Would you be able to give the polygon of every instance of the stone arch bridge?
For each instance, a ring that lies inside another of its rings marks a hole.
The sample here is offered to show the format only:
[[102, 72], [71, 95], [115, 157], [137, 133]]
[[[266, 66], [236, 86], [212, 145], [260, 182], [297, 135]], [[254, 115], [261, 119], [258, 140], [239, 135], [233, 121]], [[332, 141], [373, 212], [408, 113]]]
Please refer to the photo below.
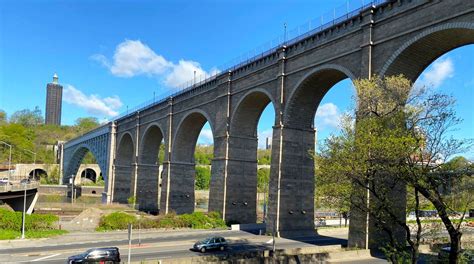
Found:
[[[61, 173], [61, 164], [29, 164], [14, 164], [10, 180], [15, 181], [19, 181], [25, 178], [31, 178], [35, 177], [38, 179], [44, 175], [48, 176], [56, 172], [59, 177]], [[84, 178], [84, 173], [90, 173], [96, 176], [96, 178], [101, 174], [101, 170], [98, 164], [80, 164], [74, 175], [75, 184], [81, 184], [81, 178]], [[0, 174], [1, 177], [8, 176], [8, 171], [5, 171]]]
[[[314, 230], [314, 166], [307, 150], [313, 150], [315, 145], [314, 115], [323, 96], [338, 82], [344, 79], [368, 78], [373, 75], [394, 75], [403, 74], [414, 81], [431, 62], [452, 49], [474, 43], [474, 0], [379, 0], [336, 21], [329, 26], [312, 31], [272, 49], [267, 52], [169, 97], [123, 116], [64, 145], [64, 181], [75, 173], [85, 152], [91, 151], [96, 157], [106, 182], [103, 198], [108, 202], [126, 202], [128, 197], [135, 196], [143, 210], [184, 213], [192, 212], [194, 207], [194, 150], [199, 133], [206, 121], [210, 123], [214, 138], [214, 155], [210, 188], [209, 210], [222, 212], [224, 219], [248, 223], [256, 222], [257, 122], [264, 108], [270, 103], [276, 112], [273, 133], [267, 230], [275, 230], [279, 235], [303, 233]], [[366, 221], [366, 215], [354, 210], [351, 216], [349, 246], [365, 247], [366, 241], [373, 241], [377, 236], [372, 220]], [[399, 216], [404, 219], [404, 188], [394, 190], [400, 198]], [[158, 164], [158, 152], [163, 140], [165, 147], [165, 158], [163, 164]], [[158, 166], [163, 165], [163, 172], [158, 176]], [[370, 240], [365, 240], [368, 230]], [[158, 185], [162, 176], [162, 187]]]

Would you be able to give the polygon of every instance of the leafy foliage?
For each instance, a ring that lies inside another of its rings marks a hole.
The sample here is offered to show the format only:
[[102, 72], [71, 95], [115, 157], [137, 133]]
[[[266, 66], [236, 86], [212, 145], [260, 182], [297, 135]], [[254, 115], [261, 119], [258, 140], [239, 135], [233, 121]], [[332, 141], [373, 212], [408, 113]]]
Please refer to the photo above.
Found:
[[196, 171], [195, 178], [195, 186], [197, 190], [208, 190], [209, 188], [211, 176], [211, 172], [210, 167], [206, 166], [196, 166], [195, 171]]
[[[67, 126], [45, 125], [42, 118], [41, 111], [37, 108], [32, 111], [27, 109], [15, 112], [8, 122], [5, 112], [0, 109], [0, 140], [4, 141], [13, 146], [12, 151], [12, 163], [33, 163], [34, 157], [29, 151], [37, 152], [36, 159], [36, 163], [55, 163], [55, 159], [54, 152], [51, 146], [55, 144], [59, 141], [67, 141], [92, 129], [99, 125], [97, 119], [93, 118], [79, 118], [74, 126]], [[9, 150], [3, 143], [0, 147], [0, 162], [4, 162], [8, 160]], [[85, 162], [95, 163], [95, 159], [91, 158], [88, 161], [86, 158]]]
[[112, 230], [124, 230], [128, 228], [128, 224], [135, 224], [137, 220], [135, 216], [133, 215], [128, 214], [124, 212], [114, 212], [109, 214], [108, 214], [101, 217], [99, 224], [99, 226], [97, 230], [101, 231]]
[[44, 123], [44, 120], [42, 116], [42, 112], [37, 105], [33, 111], [26, 109], [14, 112], [10, 118], [10, 122], [13, 123], [20, 124], [26, 127], [30, 127], [39, 125]]
[[222, 228], [226, 226], [219, 213], [215, 212], [211, 212], [206, 215], [206, 214], [199, 212], [195, 212], [191, 214], [176, 215], [176, 214], [172, 212], [164, 216], [157, 219], [152, 219], [144, 217], [138, 219], [134, 216], [123, 212], [115, 212], [101, 217], [97, 230], [101, 231], [127, 229], [129, 223], [133, 224], [133, 228], [137, 229], [140, 225], [141, 228], [188, 228], [199, 229]]
[[[446, 188], [448, 180], [441, 165], [449, 158], [470, 146], [470, 140], [459, 140], [448, 137], [449, 131], [460, 122], [452, 108], [454, 101], [451, 97], [430, 92], [423, 88], [413, 88], [408, 80], [400, 76], [354, 81], [358, 96], [356, 115], [345, 117], [341, 134], [327, 139], [320, 153], [316, 155], [317, 165], [317, 179], [321, 185], [319, 192], [336, 201], [351, 199], [353, 207], [368, 213], [376, 220], [375, 225], [393, 238], [394, 227], [402, 228], [406, 234], [406, 240], [412, 249], [409, 258], [412, 263], [417, 262], [421, 230], [421, 223], [417, 221], [417, 231], [413, 241], [403, 216], [392, 210], [397, 207], [393, 198], [398, 192], [403, 192], [406, 184], [414, 194], [412, 200], [416, 212], [423, 206], [420, 198], [421, 194], [438, 212], [450, 236], [453, 250], [451, 261], [455, 261], [461, 236], [460, 223], [455, 226], [447, 213], [452, 211], [445, 195], [440, 191], [441, 187]], [[405, 244], [392, 239], [385, 247], [386, 255], [394, 262], [407, 258]], [[472, 186], [462, 190], [466, 201], [464, 208], [472, 204]], [[445, 168], [451, 168], [464, 162], [457, 160], [451, 165], [446, 163]], [[365, 205], [367, 192], [370, 192], [371, 202], [369, 206]], [[336, 186], [346, 186], [339, 191]], [[465, 182], [455, 186], [466, 186]]]
[[258, 149], [257, 152], [258, 165], [270, 165], [271, 163], [271, 149]]
[[211, 146], [197, 145], [195, 151], [195, 160], [196, 164], [201, 165], [211, 165], [211, 162], [213, 158], [213, 146]]
[[[56, 215], [48, 214], [33, 214], [29, 215], [26, 215], [25, 220], [25, 230], [41, 230], [54, 229], [54, 224], [60, 219]], [[0, 207], [0, 230], [21, 230], [22, 224], [22, 212], [14, 212]]]
[[264, 168], [262, 168], [257, 171], [257, 188], [258, 192], [268, 192], [269, 179], [270, 175], [270, 169]]

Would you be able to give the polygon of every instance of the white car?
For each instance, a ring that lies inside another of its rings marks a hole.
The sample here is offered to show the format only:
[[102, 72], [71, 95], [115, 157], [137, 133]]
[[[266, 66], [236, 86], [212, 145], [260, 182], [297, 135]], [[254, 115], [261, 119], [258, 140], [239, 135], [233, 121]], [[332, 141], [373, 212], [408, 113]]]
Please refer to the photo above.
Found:
[[7, 178], [0, 178], [0, 185], [7, 185], [9, 183], [9, 179]]

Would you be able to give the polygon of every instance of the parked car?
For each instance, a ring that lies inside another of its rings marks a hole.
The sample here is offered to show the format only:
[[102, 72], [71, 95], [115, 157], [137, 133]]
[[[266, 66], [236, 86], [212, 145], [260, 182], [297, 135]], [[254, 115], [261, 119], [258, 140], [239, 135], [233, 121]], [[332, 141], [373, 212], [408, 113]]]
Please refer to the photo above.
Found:
[[0, 178], [0, 183], [1, 185], [5, 185], [9, 183], [9, 179], [7, 178]]
[[326, 220], [323, 218], [318, 218], [320, 219], [315, 219], [314, 224], [316, 227], [325, 226], [326, 226]]
[[226, 250], [228, 246], [228, 244], [226, 240], [222, 237], [210, 237], [203, 240], [199, 241], [194, 244], [192, 249], [196, 251], [199, 251], [203, 253], [207, 251], [208, 250], [218, 249], [222, 251]]
[[80, 263], [120, 263], [121, 260], [119, 250], [117, 247], [109, 247], [107, 248], [96, 248], [90, 249], [83, 253], [78, 255], [71, 256], [67, 259], [69, 264]]

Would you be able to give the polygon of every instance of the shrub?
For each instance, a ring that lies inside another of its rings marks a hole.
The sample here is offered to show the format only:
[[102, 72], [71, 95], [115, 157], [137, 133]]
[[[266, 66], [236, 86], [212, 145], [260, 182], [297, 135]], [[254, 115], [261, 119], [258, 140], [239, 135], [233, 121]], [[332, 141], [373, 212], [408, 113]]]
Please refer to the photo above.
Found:
[[170, 213], [166, 215], [158, 221], [158, 227], [163, 228], [175, 228], [186, 227], [186, 226], [183, 220], [174, 213]]
[[217, 212], [212, 212], [207, 215], [201, 212], [195, 212], [191, 214], [184, 214], [180, 216], [180, 217], [188, 228], [189, 227], [196, 229], [208, 229], [213, 228], [224, 227], [226, 226], [224, 220], [220, 219], [220, 214]]
[[132, 196], [128, 198], [127, 201], [129, 205], [135, 205], [136, 203], [136, 196]]
[[101, 217], [97, 230], [101, 231], [112, 230], [120, 230], [127, 229], [129, 223], [134, 224], [135, 224], [137, 220], [135, 216], [128, 214], [124, 212], [113, 212], [115, 213], [108, 214]]
[[[140, 218], [138, 222], [140, 226], [140, 228], [145, 229], [155, 228], [159, 227], [158, 225], [158, 221], [149, 218], [143, 217], [141, 218]], [[134, 226], [134, 228], [138, 228], [138, 226]]]
[[[58, 216], [50, 214], [33, 214], [25, 216], [25, 230], [37, 230], [54, 229], [54, 224], [59, 220]], [[15, 212], [0, 208], [0, 229], [9, 230], [20, 230], [22, 226], [22, 212]]]

